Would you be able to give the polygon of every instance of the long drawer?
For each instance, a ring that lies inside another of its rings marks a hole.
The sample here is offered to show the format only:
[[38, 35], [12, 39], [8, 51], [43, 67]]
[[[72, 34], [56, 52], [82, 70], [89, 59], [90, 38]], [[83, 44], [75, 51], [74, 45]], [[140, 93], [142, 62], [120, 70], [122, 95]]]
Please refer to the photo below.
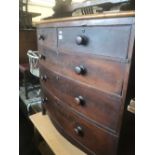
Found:
[[42, 87], [45, 87], [56, 96], [61, 100], [71, 107], [77, 112], [83, 115], [84, 115], [96, 123], [105, 128], [115, 133], [117, 133], [118, 125], [119, 115], [122, 109], [121, 108], [121, 99], [118, 97], [104, 93], [99, 90], [89, 87], [78, 82], [63, 76], [55, 73], [47, 69], [40, 65], [41, 77], [41, 83]]
[[47, 50], [44, 50], [44, 54], [46, 58], [45, 60], [41, 60], [40, 63], [46, 65], [46, 67], [57, 72], [75, 80], [80, 81], [88, 85], [96, 87], [98, 89], [111, 93], [115, 93], [121, 96], [123, 84], [123, 80], [125, 68], [125, 64], [115, 61], [111, 61], [104, 59], [100, 57], [95, 57], [91, 55], [82, 54], [71, 54], [61, 53], [57, 54], [56, 52], [49, 50], [45, 49]]
[[106, 26], [98, 26], [90, 27], [92, 26], [80, 27], [72, 27], [58, 28], [58, 47], [59, 51], [63, 51], [77, 53], [75, 52], [90, 53], [99, 55], [103, 55], [105, 56], [118, 58], [125, 59], [127, 58], [130, 35], [131, 25], [108, 25]]
[[[76, 115], [73, 111], [57, 98], [52, 94], [50, 93], [45, 89], [44, 90], [44, 97], [48, 98], [45, 104], [46, 109], [49, 111], [51, 117], [55, 119], [61, 126], [67, 134], [81, 144], [88, 148], [94, 152], [94, 154], [99, 155], [107, 154], [110, 155], [115, 155], [116, 151], [117, 142], [118, 138], [107, 132], [95, 126], [83, 118]], [[96, 144], [97, 142], [97, 146]]]

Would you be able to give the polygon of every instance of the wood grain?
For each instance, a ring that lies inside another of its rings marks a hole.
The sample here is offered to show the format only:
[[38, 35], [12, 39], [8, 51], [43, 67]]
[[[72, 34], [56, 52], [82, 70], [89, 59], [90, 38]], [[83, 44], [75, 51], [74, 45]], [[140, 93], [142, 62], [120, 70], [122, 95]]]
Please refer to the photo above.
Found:
[[[39, 28], [41, 29], [37, 29], [37, 35], [38, 47], [39, 51], [43, 51], [43, 46], [49, 49], [56, 49], [57, 45], [57, 35], [56, 28], [50, 28], [52, 29], [46, 28]], [[41, 36], [45, 39], [40, 39], [40, 37]]]
[[124, 12], [119, 12], [107, 13], [95, 15], [87, 15], [83, 16], [71, 17], [61, 18], [46, 20], [43, 21], [43, 20], [36, 23], [37, 25], [40, 24], [51, 23], [58, 22], [71, 21], [82, 20], [95, 19], [110, 18], [126, 17], [135, 16], [135, 12], [133, 11], [122, 11]]
[[[97, 89], [110, 93], [116, 94], [120, 96], [121, 96], [122, 88], [123, 78], [125, 67], [125, 65], [121, 63], [114, 61], [110, 61], [102, 59], [100, 55], [100, 58], [99, 58], [92, 55], [86, 56], [88, 55], [82, 54], [64, 53], [62, 52], [57, 54], [56, 52], [49, 50], [44, 50], [44, 55], [46, 56], [46, 60], [40, 61], [40, 64], [46, 68], [50, 71], [54, 71], [60, 73], [60, 74], [70, 78], [81, 82]], [[83, 75], [76, 74], [74, 70], [74, 67], [82, 65], [86, 68], [87, 72]]]
[[[68, 78], [50, 71], [45, 68], [42, 66], [40, 66], [41, 75], [45, 75], [47, 76], [47, 80], [45, 81], [41, 81], [42, 90], [43, 92], [47, 89], [48, 91], [53, 93], [56, 96], [62, 101], [71, 107], [78, 113], [83, 115], [91, 120], [97, 124], [98, 124], [104, 128], [113, 132], [117, 134], [118, 128], [117, 128], [119, 113], [121, 111], [121, 107], [122, 103], [121, 102], [121, 98], [116, 96], [105, 93], [100, 91], [101, 90], [96, 89], [80, 84], [76, 81], [69, 79]], [[84, 105], [77, 105], [76, 100], [75, 102], [75, 97], [79, 97], [77, 96], [82, 96], [84, 100]]]
[[[83, 118], [77, 115], [68, 107], [56, 97], [51, 93], [49, 94], [44, 90], [45, 95], [48, 99], [48, 100], [45, 104], [46, 110], [47, 108], [49, 113], [50, 111], [50, 115], [51, 119], [55, 119], [64, 130], [64, 132], [74, 139], [76, 139], [77, 143], [79, 143], [83, 145], [87, 148], [89, 149], [97, 155], [104, 155], [102, 154], [110, 155], [114, 155], [116, 154], [118, 138], [112, 134], [92, 124]], [[79, 125], [82, 129], [82, 132], [80, 133], [76, 133], [75, 130]], [[96, 142], [98, 142], [97, 146], [96, 143]]]
[[[66, 51], [64, 52], [69, 53], [71, 52], [76, 54], [77, 53], [86, 53], [105, 56], [112, 58], [111, 57], [123, 59], [127, 59], [128, 51], [128, 44], [130, 36], [131, 25], [122, 25], [118, 26], [114, 25], [110, 25], [108, 26], [93, 26], [81, 27], [83, 26], [76, 27], [58, 28], [58, 33], [61, 32], [62, 34], [61, 33], [62, 38], [58, 39], [58, 49], [61, 53], [61, 51]], [[82, 42], [79, 46], [76, 42], [77, 37], [79, 37], [79, 36], [87, 41], [84, 45]], [[100, 32], [101, 33], [96, 33], [96, 32]]]

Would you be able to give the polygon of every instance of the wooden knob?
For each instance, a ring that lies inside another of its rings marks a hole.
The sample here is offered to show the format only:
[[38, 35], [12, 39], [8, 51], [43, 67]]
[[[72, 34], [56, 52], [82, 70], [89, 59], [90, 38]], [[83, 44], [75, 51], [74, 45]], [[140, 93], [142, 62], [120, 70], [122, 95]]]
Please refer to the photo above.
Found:
[[78, 135], [83, 136], [83, 131], [81, 126], [76, 126], [78, 127], [74, 128], [75, 133]]
[[81, 96], [77, 96], [79, 97], [75, 97], [75, 102], [76, 100], [77, 105], [84, 105], [85, 102], [83, 97]]
[[45, 36], [43, 35], [39, 35], [38, 39], [44, 41], [45, 40]]
[[38, 57], [42, 60], [45, 60], [46, 59], [45, 55], [42, 54]]
[[77, 36], [76, 39], [76, 43], [79, 45], [86, 45], [87, 44], [87, 40], [89, 40], [84, 36]]
[[45, 75], [43, 76], [42, 76], [39, 78], [43, 81], [46, 81], [47, 80], [47, 76]]
[[42, 102], [43, 104], [47, 102], [48, 100], [48, 98], [46, 97], [44, 98], [42, 98]]
[[80, 65], [81, 66], [76, 66], [75, 69], [74, 69], [77, 74], [85, 74], [86, 72], [86, 68], [85, 70], [84, 66]]

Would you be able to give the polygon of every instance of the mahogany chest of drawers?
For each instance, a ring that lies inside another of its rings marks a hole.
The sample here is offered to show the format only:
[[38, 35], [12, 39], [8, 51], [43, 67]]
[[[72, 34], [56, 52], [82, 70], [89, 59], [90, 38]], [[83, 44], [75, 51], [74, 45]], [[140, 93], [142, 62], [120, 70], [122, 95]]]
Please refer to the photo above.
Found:
[[91, 16], [86, 16], [79, 18], [66, 18], [40, 22], [37, 27], [38, 49], [41, 53], [41, 57], [39, 62], [40, 68], [40, 80], [42, 89], [43, 105], [55, 126], [65, 137], [88, 154], [105, 155], [116, 155], [120, 133], [125, 103], [133, 52], [134, 44], [134, 12], [129, 12], [127, 13], [122, 13]]

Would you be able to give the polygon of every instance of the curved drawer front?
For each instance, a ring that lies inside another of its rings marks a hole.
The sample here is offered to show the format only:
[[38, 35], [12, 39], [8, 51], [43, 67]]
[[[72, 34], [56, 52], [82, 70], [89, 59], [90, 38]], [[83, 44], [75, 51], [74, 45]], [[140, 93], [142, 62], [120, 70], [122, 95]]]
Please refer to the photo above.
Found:
[[[85, 146], [89, 149], [93, 151], [97, 155], [101, 155], [106, 154], [111, 155], [115, 155], [117, 142], [117, 137], [116, 137], [93, 125], [88, 122], [83, 118], [82, 117], [78, 117], [73, 111], [68, 108], [70, 107], [66, 107], [64, 103], [63, 103], [52, 95], [53, 94], [49, 94], [46, 90], [44, 90], [44, 94], [48, 99], [48, 100], [45, 105], [46, 108], [54, 119], [60, 124], [66, 133], [74, 139], [79, 142]], [[96, 144], [97, 142], [97, 146]]]
[[48, 72], [50, 71], [44, 68], [45, 67], [40, 66], [41, 72], [41, 77], [46, 77], [46, 80], [41, 80], [41, 83], [42, 87], [45, 87], [50, 91], [62, 101], [63, 101], [71, 107], [77, 112], [83, 115], [83, 114], [90, 119], [101, 126], [115, 133], [117, 133], [118, 127], [119, 114], [121, 111], [121, 103], [120, 98], [102, 92], [98, 90], [84, 85], [75, 81], [59, 75], [54, 73], [55, 72]]
[[98, 89], [111, 93], [115, 93], [121, 95], [122, 92], [123, 80], [125, 65], [122, 63], [114, 61], [109, 61], [98, 57], [94, 57], [90, 55], [88, 56], [84, 54], [80, 55], [75, 55], [63, 53], [56, 54], [56, 52], [46, 50], [44, 55], [47, 55], [47, 59], [45, 61], [41, 61], [40, 63], [46, 65], [46, 67], [59, 73], [75, 80], [80, 81], [88, 85], [96, 87]]
[[56, 28], [39, 28], [41, 29], [37, 29], [37, 35], [38, 49], [40, 52], [44, 51], [43, 47], [45, 47], [49, 49], [56, 49], [57, 45], [57, 37]]
[[118, 25], [120, 26], [113, 25], [109, 26], [87, 27], [74, 27], [58, 28], [58, 45], [59, 51], [75, 52], [94, 53], [92, 54], [102, 55], [110, 57], [113, 57], [125, 59], [127, 58], [128, 49], [128, 45], [130, 37], [130, 33], [131, 25]]

